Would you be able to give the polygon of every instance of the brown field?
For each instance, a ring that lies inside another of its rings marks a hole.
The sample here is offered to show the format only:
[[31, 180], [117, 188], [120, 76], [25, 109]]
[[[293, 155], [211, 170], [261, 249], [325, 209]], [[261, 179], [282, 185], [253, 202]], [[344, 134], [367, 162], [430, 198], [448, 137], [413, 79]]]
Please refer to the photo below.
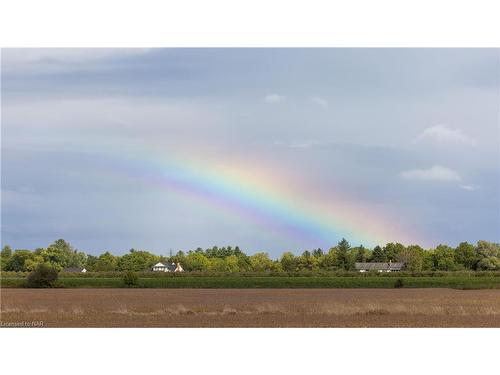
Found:
[[3, 327], [43, 322], [43, 327], [500, 327], [500, 290], [405, 289], [45, 289], [1, 289], [1, 322]]

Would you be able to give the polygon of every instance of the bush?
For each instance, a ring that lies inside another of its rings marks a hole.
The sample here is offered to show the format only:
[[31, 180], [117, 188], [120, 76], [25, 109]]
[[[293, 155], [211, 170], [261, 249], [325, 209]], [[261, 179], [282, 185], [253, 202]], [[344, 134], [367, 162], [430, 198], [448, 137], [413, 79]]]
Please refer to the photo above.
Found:
[[28, 275], [27, 280], [26, 286], [29, 288], [50, 288], [56, 286], [56, 282], [58, 278], [58, 273], [57, 269], [47, 264], [43, 263], [37, 266], [34, 271], [33, 271]]
[[402, 278], [398, 278], [395, 282], [394, 287], [397, 288], [402, 288], [404, 285], [403, 280]]
[[130, 286], [129, 287], [138, 285], [138, 276], [135, 272], [129, 271], [125, 273], [123, 277], [123, 280], [126, 286]]

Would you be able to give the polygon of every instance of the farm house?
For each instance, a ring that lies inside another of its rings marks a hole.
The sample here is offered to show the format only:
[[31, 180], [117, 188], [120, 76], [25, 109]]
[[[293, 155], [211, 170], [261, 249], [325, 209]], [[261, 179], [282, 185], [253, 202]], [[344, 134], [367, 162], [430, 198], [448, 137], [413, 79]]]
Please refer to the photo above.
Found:
[[184, 271], [180, 263], [176, 263], [164, 264], [160, 262], [159, 262], [152, 267], [152, 271], [157, 272], [182, 272]]
[[373, 262], [355, 263], [355, 269], [361, 272], [373, 271], [384, 272], [401, 271], [404, 266], [404, 263], [397, 262], [393, 262]]

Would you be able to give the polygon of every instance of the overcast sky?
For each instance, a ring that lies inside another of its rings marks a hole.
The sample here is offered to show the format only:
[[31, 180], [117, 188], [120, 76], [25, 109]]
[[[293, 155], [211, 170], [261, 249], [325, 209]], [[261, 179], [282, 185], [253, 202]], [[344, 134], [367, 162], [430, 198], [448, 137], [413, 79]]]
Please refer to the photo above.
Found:
[[133, 247], [160, 253], [235, 244], [248, 252], [265, 251], [276, 257], [284, 250], [301, 251], [321, 247], [326, 250], [344, 236], [355, 245], [394, 241], [431, 246], [481, 240], [500, 241], [499, 49], [55, 49], [3, 49], [2, 60], [2, 243], [17, 248], [40, 248], [62, 237], [79, 249], [95, 254], [107, 250], [120, 254]]

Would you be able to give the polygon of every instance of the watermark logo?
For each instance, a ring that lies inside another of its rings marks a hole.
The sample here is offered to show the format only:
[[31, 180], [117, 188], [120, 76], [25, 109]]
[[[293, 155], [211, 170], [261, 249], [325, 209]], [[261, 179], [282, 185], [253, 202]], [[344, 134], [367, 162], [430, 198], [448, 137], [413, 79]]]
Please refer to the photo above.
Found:
[[41, 328], [45, 326], [44, 321], [40, 320], [38, 321], [20, 321], [6, 322], [0, 321], [0, 327], [5, 328], [17, 328], [26, 327], [37, 328]]

